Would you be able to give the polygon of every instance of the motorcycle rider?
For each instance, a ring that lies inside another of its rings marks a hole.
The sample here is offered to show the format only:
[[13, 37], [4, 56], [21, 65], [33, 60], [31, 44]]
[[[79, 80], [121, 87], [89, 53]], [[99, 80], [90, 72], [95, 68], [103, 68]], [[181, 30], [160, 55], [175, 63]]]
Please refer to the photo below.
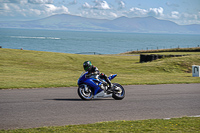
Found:
[[105, 80], [108, 84], [108, 90], [111, 90], [112, 85], [110, 81], [107, 76], [103, 73], [100, 73], [100, 72], [97, 67], [93, 66], [91, 62], [92, 61], [86, 61], [83, 63], [83, 67], [86, 72], [87, 72], [89, 73], [85, 76], [87, 77], [91, 77], [92, 76], [96, 77], [98, 74], [100, 78]]

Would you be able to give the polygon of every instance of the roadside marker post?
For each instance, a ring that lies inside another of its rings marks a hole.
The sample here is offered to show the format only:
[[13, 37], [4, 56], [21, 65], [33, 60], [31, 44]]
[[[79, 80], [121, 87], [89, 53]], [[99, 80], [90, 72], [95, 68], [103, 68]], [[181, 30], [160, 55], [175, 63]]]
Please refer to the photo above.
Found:
[[194, 65], [192, 65], [192, 76], [195, 77], [200, 77], [200, 66]]

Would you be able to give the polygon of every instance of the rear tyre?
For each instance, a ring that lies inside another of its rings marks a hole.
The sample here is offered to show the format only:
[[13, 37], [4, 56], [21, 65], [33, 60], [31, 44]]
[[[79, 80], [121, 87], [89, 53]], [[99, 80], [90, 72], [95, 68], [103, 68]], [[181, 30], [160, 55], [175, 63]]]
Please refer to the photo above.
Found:
[[[78, 94], [81, 99], [86, 100], [91, 100], [93, 97], [93, 93], [91, 89], [92, 88], [86, 85], [82, 84], [84, 85], [81, 85], [79, 86], [77, 92], [78, 90]], [[89, 88], [85, 89], [86, 86], [87, 86]]]
[[113, 93], [112, 97], [116, 100], [122, 100], [125, 96], [125, 91], [123, 87], [119, 84], [117, 83], [113, 83]]

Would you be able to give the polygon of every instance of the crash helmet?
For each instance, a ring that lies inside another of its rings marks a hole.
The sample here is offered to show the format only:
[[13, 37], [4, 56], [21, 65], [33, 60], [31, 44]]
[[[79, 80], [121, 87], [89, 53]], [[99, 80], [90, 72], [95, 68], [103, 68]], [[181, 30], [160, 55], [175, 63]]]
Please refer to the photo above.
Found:
[[91, 61], [86, 61], [83, 63], [83, 67], [85, 71], [88, 71], [92, 66], [92, 65]]

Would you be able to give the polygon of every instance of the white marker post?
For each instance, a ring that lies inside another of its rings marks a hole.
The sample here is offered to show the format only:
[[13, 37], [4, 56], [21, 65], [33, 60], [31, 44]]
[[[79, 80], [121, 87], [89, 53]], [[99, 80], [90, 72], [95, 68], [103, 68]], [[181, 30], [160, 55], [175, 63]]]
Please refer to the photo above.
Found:
[[195, 77], [200, 77], [200, 66], [194, 65], [192, 65], [192, 76]]

